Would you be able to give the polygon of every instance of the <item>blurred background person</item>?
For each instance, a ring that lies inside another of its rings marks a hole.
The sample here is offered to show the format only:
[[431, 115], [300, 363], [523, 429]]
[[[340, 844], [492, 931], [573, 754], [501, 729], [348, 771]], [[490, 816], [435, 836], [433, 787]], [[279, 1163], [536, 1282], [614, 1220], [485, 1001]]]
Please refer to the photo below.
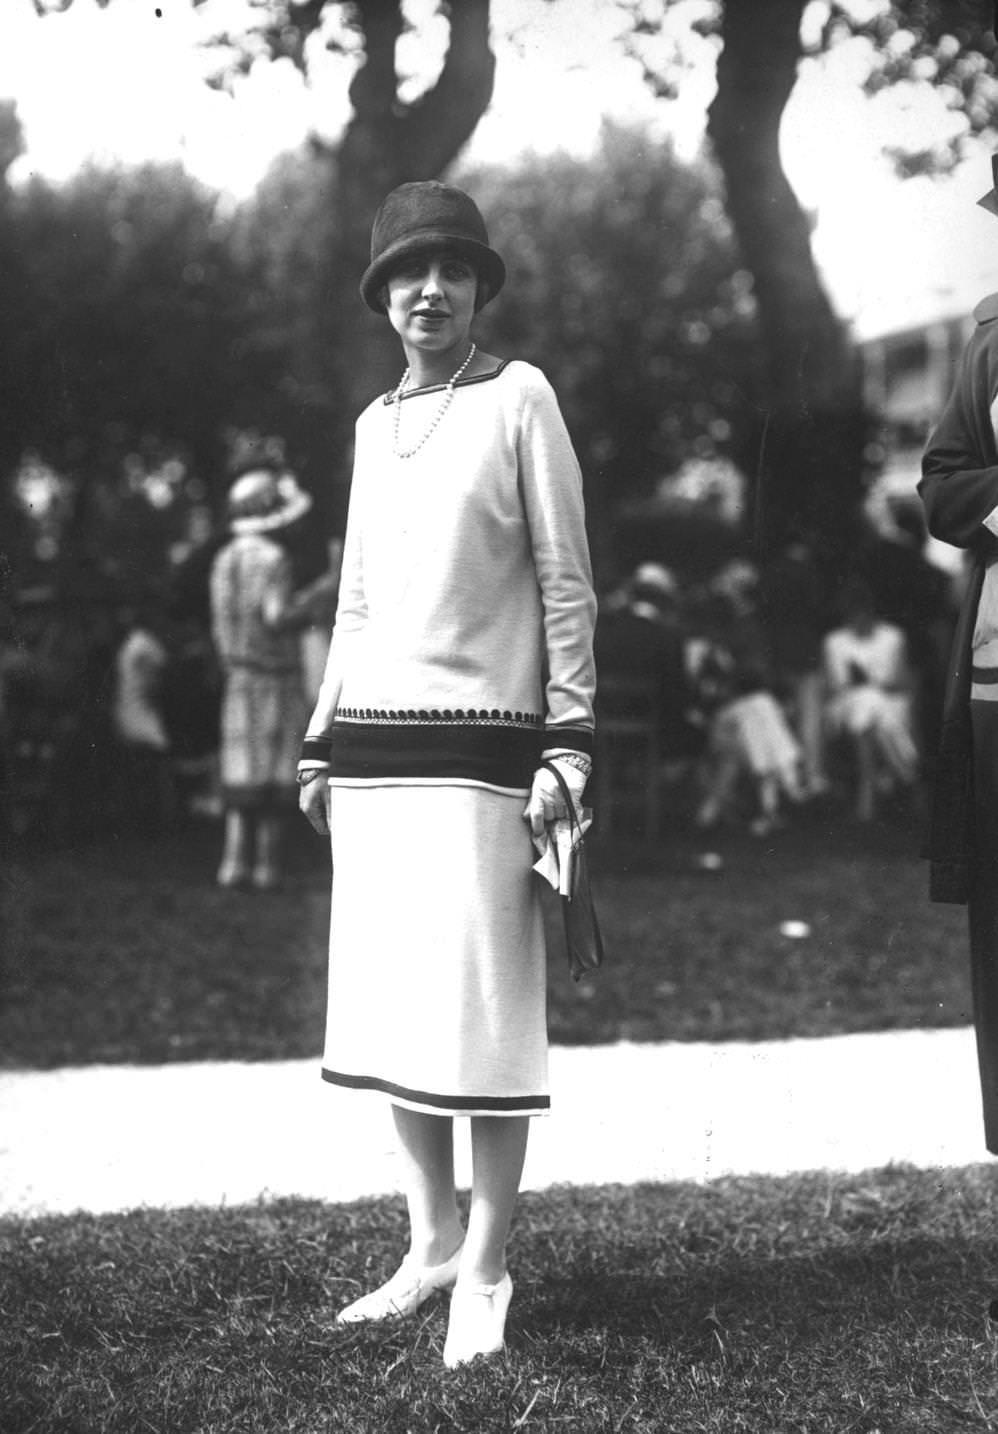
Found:
[[802, 534], [793, 535], [762, 572], [760, 604], [773, 671], [775, 690], [782, 700], [801, 751], [802, 787], [804, 797], [822, 796], [828, 789], [824, 750], [824, 682], [822, 666], [822, 645], [826, 624], [824, 591], [812, 546]]
[[307, 610], [308, 592], [295, 597], [288, 545], [294, 541], [296, 523], [311, 509], [312, 501], [292, 475], [275, 467], [254, 467], [234, 480], [228, 498], [230, 540], [216, 554], [210, 576], [212, 631], [223, 674], [220, 737], [220, 779], [224, 816], [223, 852], [216, 879], [223, 888], [250, 884], [263, 890], [277, 885], [281, 875], [281, 838], [285, 811], [294, 805], [296, 764], [306, 713], [301, 660], [300, 630]]
[[697, 687], [699, 708], [707, 739], [700, 770], [701, 795], [694, 819], [696, 827], [707, 831], [725, 818], [736, 819], [746, 809], [751, 831], [758, 836], [768, 834], [777, 825], [785, 799], [798, 803], [805, 795], [801, 778], [801, 748], [771, 687], [771, 674], [762, 632], [723, 584], [719, 589], [712, 586], [698, 609], [698, 637], [692, 650], [698, 655]]
[[908, 498], [894, 497], [887, 502], [885, 527], [862, 549], [858, 570], [870, 585], [879, 617], [901, 629], [905, 637], [913, 687], [915, 727], [920, 749], [930, 761], [937, 747], [947, 658], [956, 602], [952, 577], [927, 557], [928, 531], [921, 505]]
[[898, 786], [913, 788], [919, 777], [919, 755], [915, 736], [913, 686], [905, 636], [900, 628], [879, 618], [872, 591], [863, 577], [854, 574], [844, 584], [838, 601], [843, 624], [827, 634], [822, 647], [827, 693], [827, 720], [830, 734], [846, 740], [856, 773], [855, 815], [862, 821], [873, 820], [878, 793], [893, 791]]
[[690, 752], [691, 737], [686, 719], [688, 700], [685, 667], [682, 597], [677, 579], [669, 569], [657, 562], [640, 563], [627, 581], [601, 605], [595, 640], [597, 668], [600, 675], [599, 703], [601, 717], [638, 719], [644, 715], [655, 723], [661, 759], [667, 764], [680, 761]]
[[112, 729], [118, 749], [117, 776], [120, 812], [128, 826], [152, 832], [162, 831], [175, 816], [176, 798], [171, 767], [171, 745], [164, 712], [164, 680], [169, 661], [162, 607], [149, 598], [122, 613], [123, 636], [115, 652], [112, 703]]

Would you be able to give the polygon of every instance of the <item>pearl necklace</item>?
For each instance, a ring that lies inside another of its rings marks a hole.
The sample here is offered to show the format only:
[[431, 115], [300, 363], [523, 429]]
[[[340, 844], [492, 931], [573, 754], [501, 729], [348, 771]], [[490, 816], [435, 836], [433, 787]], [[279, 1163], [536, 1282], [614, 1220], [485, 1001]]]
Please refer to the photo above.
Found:
[[402, 396], [410, 376], [410, 368], [407, 367], [394, 394], [394, 410], [393, 451], [398, 458], [407, 459], [411, 457], [423, 447], [442, 420], [453, 401], [456, 384], [471, 363], [476, 351], [476, 345], [473, 341], [465, 359], [447, 383], [444, 397], [436, 413], [426, 430], [413, 447], [403, 451], [399, 446]]

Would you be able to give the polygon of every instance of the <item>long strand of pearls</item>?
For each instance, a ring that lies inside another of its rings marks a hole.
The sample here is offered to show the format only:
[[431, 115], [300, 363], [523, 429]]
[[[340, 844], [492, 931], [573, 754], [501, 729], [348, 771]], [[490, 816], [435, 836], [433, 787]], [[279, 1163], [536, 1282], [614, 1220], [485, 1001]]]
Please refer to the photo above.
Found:
[[444, 397], [435, 415], [419, 440], [410, 449], [400, 450], [399, 444], [401, 415], [401, 400], [410, 376], [410, 369], [407, 367], [394, 394], [394, 415], [393, 448], [395, 456], [402, 459], [409, 459], [423, 447], [442, 420], [453, 401], [456, 384], [469, 366], [476, 352], [476, 345], [473, 341], [466, 358], [448, 381]]

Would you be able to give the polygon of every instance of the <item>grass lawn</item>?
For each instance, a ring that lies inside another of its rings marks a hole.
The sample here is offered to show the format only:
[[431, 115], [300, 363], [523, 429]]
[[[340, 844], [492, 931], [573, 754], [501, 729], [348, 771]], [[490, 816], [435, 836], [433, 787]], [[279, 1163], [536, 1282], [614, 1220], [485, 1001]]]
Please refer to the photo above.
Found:
[[511, 1246], [515, 1291], [505, 1357], [450, 1373], [440, 1363], [447, 1304], [439, 1298], [410, 1323], [368, 1329], [331, 1327], [331, 1312], [392, 1270], [404, 1240], [404, 1213], [396, 1200], [333, 1206], [302, 1202], [211, 1211], [148, 1212], [0, 1223], [4, 1434], [274, 1434], [421, 1434], [425, 1431], [568, 1431], [585, 1434], [935, 1434], [998, 1429], [998, 1338], [986, 1312], [998, 1279], [998, 1186], [990, 1167], [948, 1172], [889, 1169], [853, 1177], [818, 1175], [686, 1185], [560, 1189], [522, 1196]]
[[[697, 865], [703, 847], [681, 832], [650, 848], [628, 835], [596, 845], [594, 856], [609, 961], [596, 980], [573, 985], [556, 953], [551, 962], [549, 1024], [555, 1042], [757, 1039], [965, 1023], [970, 1019], [963, 910], [929, 905], [916, 832], [899, 817], [862, 829], [839, 815], [799, 816], [793, 828], [761, 841], [735, 832], [711, 841], [724, 866], [708, 874]], [[220, 892], [212, 883], [219, 839], [216, 825], [200, 822], [161, 842], [125, 840], [78, 850], [20, 854], [0, 876], [3, 963], [0, 972], [0, 1060], [6, 1067], [50, 1067], [71, 1063], [312, 1056], [320, 1050], [324, 1015], [328, 888], [325, 846], [296, 828], [289, 881], [279, 894]], [[787, 919], [806, 922], [811, 934], [800, 940], [780, 934]]]

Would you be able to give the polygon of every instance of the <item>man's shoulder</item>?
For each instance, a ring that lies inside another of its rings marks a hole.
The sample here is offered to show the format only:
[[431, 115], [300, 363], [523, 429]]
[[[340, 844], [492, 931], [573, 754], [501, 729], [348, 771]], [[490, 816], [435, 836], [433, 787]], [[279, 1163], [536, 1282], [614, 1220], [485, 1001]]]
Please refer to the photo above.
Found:
[[973, 311], [973, 317], [978, 325], [990, 323], [998, 319], [998, 291], [981, 300]]

